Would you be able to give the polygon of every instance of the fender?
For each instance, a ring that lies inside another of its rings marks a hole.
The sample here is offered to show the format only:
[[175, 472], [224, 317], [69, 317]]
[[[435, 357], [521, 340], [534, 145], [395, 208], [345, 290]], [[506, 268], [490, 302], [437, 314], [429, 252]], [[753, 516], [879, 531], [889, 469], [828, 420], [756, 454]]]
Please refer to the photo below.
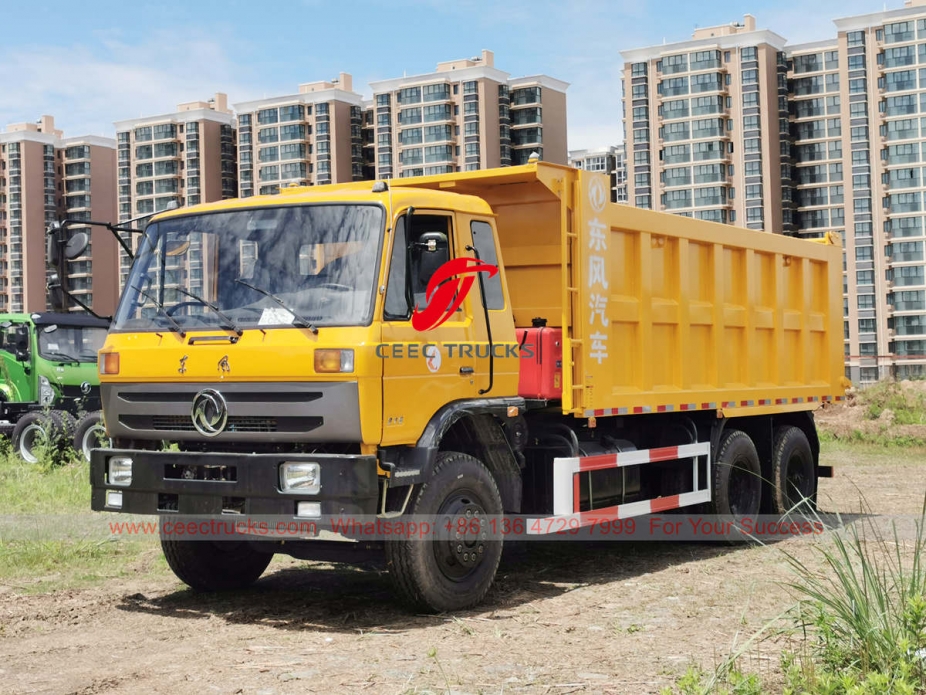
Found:
[[17, 400], [13, 391], [13, 390], [9, 384], [4, 382], [0, 382], [0, 401], [13, 402]]
[[380, 466], [390, 472], [389, 487], [402, 487], [407, 485], [424, 483], [431, 478], [436, 457], [442, 439], [453, 426], [464, 417], [489, 414], [506, 419], [509, 407], [518, 407], [522, 413], [525, 406], [525, 399], [517, 397], [474, 399], [453, 402], [444, 406], [434, 414], [425, 427], [414, 447], [394, 446], [380, 448], [378, 453]]

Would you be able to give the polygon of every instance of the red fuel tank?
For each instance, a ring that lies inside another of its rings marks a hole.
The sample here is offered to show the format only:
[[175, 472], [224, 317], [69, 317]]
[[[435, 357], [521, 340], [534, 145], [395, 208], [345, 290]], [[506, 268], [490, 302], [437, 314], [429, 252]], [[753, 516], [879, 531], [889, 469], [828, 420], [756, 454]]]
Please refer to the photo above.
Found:
[[536, 325], [530, 328], [516, 328], [517, 341], [521, 347], [520, 352], [519, 395], [525, 398], [554, 400], [562, 397], [562, 329]]

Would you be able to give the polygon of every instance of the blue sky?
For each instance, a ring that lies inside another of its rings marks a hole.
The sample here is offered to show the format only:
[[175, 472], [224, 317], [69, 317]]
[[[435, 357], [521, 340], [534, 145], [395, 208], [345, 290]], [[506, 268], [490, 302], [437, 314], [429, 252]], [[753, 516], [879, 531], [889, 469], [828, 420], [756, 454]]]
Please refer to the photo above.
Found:
[[[756, 15], [759, 27], [771, 29], [795, 43], [825, 38], [835, 33], [831, 18], [880, 11], [886, 5], [868, 0], [764, 0], [715, 3], [644, 0], [509, 0], [505, 2], [406, 0], [383, 2], [296, 0], [262, 4], [244, 0], [157, 0], [126, 0], [45, 1], [41, 17], [29, 3], [0, 0], [0, 26], [7, 27], [0, 45], [0, 126], [53, 114], [66, 135], [112, 135], [114, 120], [171, 112], [179, 102], [209, 98], [216, 90], [228, 93], [230, 102], [295, 93], [299, 83], [333, 78], [341, 71], [353, 74], [355, 90], [369, 97], [368, 81], [433, 71], [436, 62], [477, 55], [483, 47], [495, 51], [496, 66], [514, 76], [544, 73], [568, 82], [569, 148], [615, 144], [621, 141], [620, 50], [688, 39], [695, 27], [741, 21], [744, 13]], [[890, 0], [887, 9], [902, 7], [902, 0]]]

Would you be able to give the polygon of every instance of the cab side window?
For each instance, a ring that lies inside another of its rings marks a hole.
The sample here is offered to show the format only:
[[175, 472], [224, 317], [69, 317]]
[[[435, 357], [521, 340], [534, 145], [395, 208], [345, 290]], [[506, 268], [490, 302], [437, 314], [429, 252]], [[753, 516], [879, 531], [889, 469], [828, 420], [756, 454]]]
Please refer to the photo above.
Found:
[[428, 303], [426, 289], [435, 271], [452, 258], [451, 242], [452, 232], [451, 220], [448, 216], [415, 214], [408, 225], [408, 215], [400, 219], [396, 226], [385, 303], [385, 319], [408, 319], [414, 306], [424, 310]]
[[[471, 230], [474, 246], [480, 260], [491, 265], [498, 265], [495, 239], [493, 234], [491, 225], [487, 222], [478, 220], [471, 223]], [[505, 308], [504, 295], [501, 282], [501, 275], [497, 272], [494, 276], [483, 278], [483, 286], [485, 293], [486, 307], [490, 310], [499, 310]]]
[[408, 244], [410, 252], [409, 272], [412, 291], [413, 305], [423, 309], [428, 303], [426, 292], [428, 284], [435, 272], [451, 258], [450, 248], [449, 217], [415, 215], [412, 221]]

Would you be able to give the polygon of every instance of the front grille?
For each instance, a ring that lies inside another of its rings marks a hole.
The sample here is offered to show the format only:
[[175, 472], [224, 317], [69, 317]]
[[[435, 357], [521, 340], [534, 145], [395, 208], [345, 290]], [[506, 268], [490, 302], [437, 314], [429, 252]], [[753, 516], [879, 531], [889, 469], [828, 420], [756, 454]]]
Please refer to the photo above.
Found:
[[100, 395], [100, 390], [99, 386], [92, 386], [88, 394], [83, 394], [80, 385], [63, 385], [61, 388], [63, 398], [79, 400], [85, 398], [99, 399]]
[[177, 441], [201, 441], [204, 436], [196, 430], [191, 417], [192, 404], [199, 393], [206, 389], [218, 391], [227, 405], [227, 422], [222, 432], [216, 435], [218, 442], [355, 442], [361, 440], [358, 384], [354, 382], [260, 383], [220, 381], [215, 382], [154, 384], [103, 384], [102, 391], [111, 436], [119, 437]]
[[[227, 403], [282, 403], [305, 404], [322, 398], [322, 393], [309, 391], [288, 392], [284, 391], [269, 394], [264, 391], [223, 391], [223, 396]], [[130, 403], [164, 403], [168, 404], [190, 400], [194, 394], [187, 392], [165, 391], [148, 392], [142, 391], [125, 392], [120, 394], [121, 400]]]
[[[321, 426], [323, 422], [322, 417], [273, 417], [229, 416], [224, 432], [231, 433], [266, 433], [289, 432], [308, 432]], [[192, 432], [196, 431], [190, 416], [160, 415], [122, 415], [119, 419], [122, 424], [134, 430], [142, 430]]]
[[[277, 420], [273, 418], [247, 417], [229, 417], [225, 430], [231, 432], [277, 432]], [[182, 431], [195, 431], [191, 418], [182, 416], [153, 415], [151, 419], [152, 430], [163, 431], [177, 430]]]

